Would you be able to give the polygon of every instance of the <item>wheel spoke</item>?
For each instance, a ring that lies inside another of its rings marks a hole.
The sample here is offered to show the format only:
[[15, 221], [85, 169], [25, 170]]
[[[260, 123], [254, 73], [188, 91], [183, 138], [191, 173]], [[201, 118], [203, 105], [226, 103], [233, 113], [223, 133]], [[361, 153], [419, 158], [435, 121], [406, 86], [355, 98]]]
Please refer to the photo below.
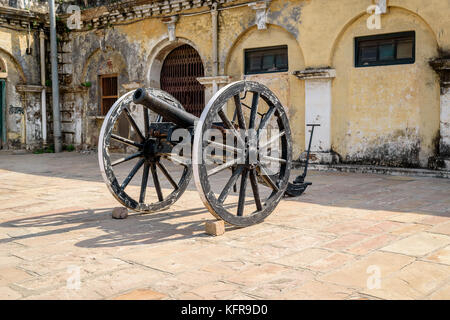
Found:
[[133, 159], [138, 157], [142, 155], [142, 152], [138, 152], [126, 157], [124, 157], [117, 160], [112, 163], [111, 162], [111, 166], [115, 166], [117, 165]]
[[146, 140], [145, 139], [136, 123], [132, 117], [130, 111], [126, 107], [124, 108], [125, 114], [126, 116], [131, 125], [142, 141]]
[[149, 130], [150, 132], [149, 125], [149, 116], [148, 109], [145, 107], [143, 107], [144, 117], [144, 129], [145, 137], [148, 137], [149, 135]]
[[277, 162], [282, 163], [286, 163], [287, 161], [285, 159], [277, 158], [269, 156], [267, 156], [263, 155], [262, 158], [269, 161]]
[[238, 94], [234, 96], [235, 107], [236, 109], [238, 121], [240, 129], [246, 129], [246, 124], [242, 109], [242, 107], [239, 94]]
[[125, 144], [131, 146], [138, 148], [143, 148], [143, 145], [140, 143], [138, 143], [129, 139], [125, 138], [121, 136], [119, 136], [115, 134], [111, 134], [111, 138], [117, 141]]
[[233, 134], [237, 139], [241, 146], [245, 146], [245, 143], [241, 136], [237, 131], [230, 121], [226, 115], [223, 111], [224, 110], [219, 110], [218, 113], [219, 116], [227, 128], [231, 130]]
[[149, 164], [146, 162], [144, 166], [144, 169], [142, 177], [141, 187], [140, 194], [139, 203], [144, 203], [147, 186], [148, 179], [149, 173]]
[[247, 181], [248, 173], [248, 169], [246, 168], [244, 168], [241, 179], [241, 183], [239, 193], [238, 207], [237, 212], [237, 216], [243, 216], [245, 201], [245, 196]]
[[274, 107], [270, 107], [270, 108], [266, 113], [262, 119], [260, 123], [260, 125], [258, 131], [260, 130], [264, 130], [268, 124], [269, 122], [269, 121], [274, 114], [276, 110], [276, 108]]
[[232, 186], [235, 186], [237, 180], [241, 174], [243, 170], [244, 167], [241, 166], [234, 170], [231, 176], [221, 193], [218, 198], [218, 202], [221, 203], [223, 203], [228, 195]]
[[261, 145], [259, 147], [260, 150], [271, 144], [281, 137], [285, 135], [285, 131], [284, 130], [273, 136], [267, 141]]
[[253, 94], [252, 101], [252, 105], [250, 113], [249, 125], [249, 129], [254, 129], [255, 125], [256, 113], [257, 115], [258, 107], [259, 94], [258, 92], [254, 92]]
[[253, 170], [250, 170], [250, 180], [256, 205], [257, 211], [261, 211], [262, 210], [262, 206], [259, 191], [258, 184], [257, 182], [255, 169], [251, 169]]
[[156, 168], [156, 166], [154, 162], [152, 162], [150, 166], [152, 174], [152, 176], [159, 201], [163, 201], [163, 196], [157, 173]]
[[[237, 190], [236, 181], [233, 185], [233, 192], [237, 192]], [[235, 170], [233, 167], [232, 170], [231, 168], [232, 174], [233, 174]]]
[[278, 192], [279, 191], [279, 187], [277, 185], [270, 176], [264, 168], [262, 164], [259, 164], [259, 169], [261, 177], [273, 190]]
[[156, 162], [157, 165], [175, 189], [176, 190], [178, 190], [178, 185], [174, 180], [165, 167], [160, 161]]
[[224, 150], [230, 151], [236, 153], [242, 152], [242, 150], [229, 145], [220, 143], [215, 141], [209, 140], [207, 140], [208, 143], [216, 147], [221, 148]]
[[133, 168], [122, 184], [121, 187], [121, 188], [123, 191], [130, 182], [140, 168], [143, 164], [145, 160], [144, 159], [140, 159], [136, 165]]
[[212, 169], [207, 172], [208, 177], [218, 173], [219, 172], [224, 170], [238, 163], [238, 159], [233, 159], [233, 160], [223, 163], [223, 164], [216, 167]]
[[165, 154], [162, 156], [168, 160], [169, 160], [186, 167], [190, 165], [189, 164], [190, 159], [180, 156], [179, 156], [175, 154]]

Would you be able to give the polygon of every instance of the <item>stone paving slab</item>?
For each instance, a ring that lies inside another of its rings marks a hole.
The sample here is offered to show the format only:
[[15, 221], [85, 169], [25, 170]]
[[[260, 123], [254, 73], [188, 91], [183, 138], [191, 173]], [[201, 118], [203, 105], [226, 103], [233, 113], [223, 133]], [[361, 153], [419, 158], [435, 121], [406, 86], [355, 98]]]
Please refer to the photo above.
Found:
[[242, 229], [227, 227], [224, 235], [216, 237], [204, 233], [204, 223], [213, 219], [203, 205], [192, 182], [179, 201], [166, 211], [145, 215], [131, 213], [127, 219], [119, 220], [110, 218], [113, 208], [119, 205], [102, 182], [95, 154], [64, 153], [36, 155], [0, 155], [0, 288], [0, 299], [394, 299], [450, 299], [450, 179], [401, 177], [370, 174], [310, 172], [307, 179], [313, 182], [304, 195], [294, 199], [283, 199], [275, 211], [261, 224]]

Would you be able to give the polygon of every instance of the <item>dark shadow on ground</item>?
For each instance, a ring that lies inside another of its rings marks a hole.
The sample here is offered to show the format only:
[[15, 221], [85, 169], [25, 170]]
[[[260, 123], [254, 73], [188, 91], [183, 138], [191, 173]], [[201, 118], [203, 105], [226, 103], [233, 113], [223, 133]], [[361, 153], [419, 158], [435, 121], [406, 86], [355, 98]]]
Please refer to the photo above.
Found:
[[[281, 199], [283, 201], [296, 201], [328, 206], [371, 210], [375, 211], [410, 212], [439, 216], [450, 216], [450, 207], [445, 200], [450, 198], [450, 179], [410, 177], [399, 177], [376, 174], [337, 173], [310, 171], [305, 181], [314, 182], [301, 197]], [[111, 208], [98, 209], [78, 212], [69, 212], [8, 222], [4, 226], [17, 224], [34, 227], [48, 223], [61, 226], [79, 221], [80, 226], [45, 232], [41, 235], [56, 233], [98, 225], [110, 234], [95, 239], [82, 241], [79, 246], [103, 246], [126, 245], [142, 242], [149, 243], [194, 237], [195, 233], [203, 229], [202, 220], [172, 224], [165, 222], [173, 217], [208, 213], [204, 206], [195, 209], [130, 216], [126, 221], [114, 221], [110, 219]], [[103, 182], [97, 162], [97, 154], [93, 154], [67, 153], [57, 154], [29, 155], [0, 155], [0, 169], [29, 174], [99, 182]], [[188, 190], [197, 190], [192, 180]], [[292, 177], [298, 174], [301, 170], [294, 170]]]
[[[106, 234], [82, 240], [74, 245], [88, 248], [126, 246], [145, 244], [154, 244], [169, 241], [189, 239], [204, 237], [210, 237], [204, 231], [204, 223], [212, 218], [206, 208], [200, 207], [195, 209], [162, 212], [145, 214], [131, 213], [127, 219], [112, 219], [111, 215], [113, 208], [90, 209], [57, 213], [13, 220], [0, 224], [4, 228], [51, 227], [56, 229], [19, 236], [4, 239], [0, 239], [1, 244], [24, 239], [35, 238], [38, 242], [40, 237], [93, 228], [103, 230]], [[193, 217], [181, 222], [174, 222], [173, 219]], [[227, 232], [237, 229], [236, 227], [227, 227]]]

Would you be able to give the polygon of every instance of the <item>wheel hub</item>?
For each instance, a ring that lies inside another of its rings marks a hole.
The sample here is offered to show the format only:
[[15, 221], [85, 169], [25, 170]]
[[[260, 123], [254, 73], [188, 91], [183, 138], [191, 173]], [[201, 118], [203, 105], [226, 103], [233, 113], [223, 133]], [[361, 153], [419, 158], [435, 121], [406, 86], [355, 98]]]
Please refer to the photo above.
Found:
[[157, 141], [154, 140], [156, 139], [149, 138], [144, 142], [144, 146], [142, 152], [143, 152], [143, 156], [148, 160], [153, 161], [156, 159], [156, 148], [154, 148], [158, 145]]

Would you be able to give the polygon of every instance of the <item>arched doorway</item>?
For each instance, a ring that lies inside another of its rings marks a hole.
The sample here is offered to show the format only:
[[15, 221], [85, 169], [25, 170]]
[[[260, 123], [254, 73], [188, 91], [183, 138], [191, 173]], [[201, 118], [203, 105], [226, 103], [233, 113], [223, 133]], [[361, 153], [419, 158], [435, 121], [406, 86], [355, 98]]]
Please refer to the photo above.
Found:
[[204, 77], [204, 68], [199, 54], [192, 46], [185, 44], [172, 50], [165, 59], [161, 70], [160, 81], [161, 89], [166, 91], [178, 99], [187, 111], [199, 117], [205, 105], [204, 91], [204, 87], [197, 81], [197, 77]]

